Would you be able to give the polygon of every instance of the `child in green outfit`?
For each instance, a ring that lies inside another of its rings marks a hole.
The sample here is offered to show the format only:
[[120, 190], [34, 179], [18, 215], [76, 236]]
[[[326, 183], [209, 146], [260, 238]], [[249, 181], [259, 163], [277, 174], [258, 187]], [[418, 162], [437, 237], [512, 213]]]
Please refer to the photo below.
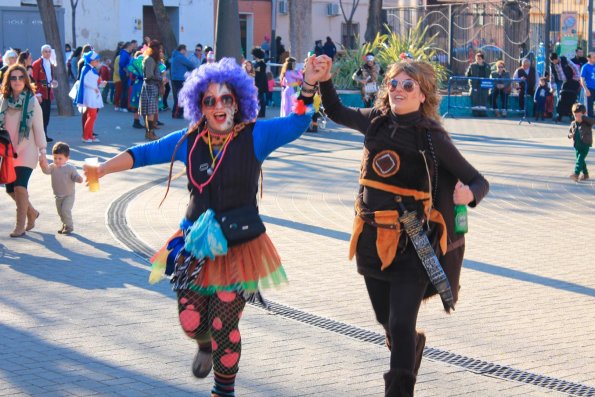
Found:
[[586, 116], [586, 108], [583, 104], [575, 103], [572, 108], [575, 120], [571, 124], [568, 136], [569, 139], [573, 139], [576, 153], [576, 160], [574, 173], [570, 175], [570, 178], [576, 182], [579, 178], [581, 171], [583, 174], [580, 178], [580, 180], [589, 180], [589, 175], [586, 164], [586, 157], [593, 142], [592, 135], [592, 127], [595, 123], [595, 119]]

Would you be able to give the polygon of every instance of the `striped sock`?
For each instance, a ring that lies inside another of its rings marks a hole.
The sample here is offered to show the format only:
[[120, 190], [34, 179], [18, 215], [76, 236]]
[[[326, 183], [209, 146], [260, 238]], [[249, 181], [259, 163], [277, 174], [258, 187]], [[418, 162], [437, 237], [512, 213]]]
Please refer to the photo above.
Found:
[[214, 385], [211, 391], [212, 394], [221, 397], [235, 397], [235, 382], [236, 374], [226, 375], [214, 372]]

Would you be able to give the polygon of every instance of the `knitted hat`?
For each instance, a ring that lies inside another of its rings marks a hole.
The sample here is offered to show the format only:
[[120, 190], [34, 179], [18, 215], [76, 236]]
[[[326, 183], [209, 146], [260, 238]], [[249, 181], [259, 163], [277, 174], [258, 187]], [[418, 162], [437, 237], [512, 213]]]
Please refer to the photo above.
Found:
[[87, 52], [83, 55], [84, 62], [88, 64], [100, 58], [99, 54], [96, 52], [92, 50]]

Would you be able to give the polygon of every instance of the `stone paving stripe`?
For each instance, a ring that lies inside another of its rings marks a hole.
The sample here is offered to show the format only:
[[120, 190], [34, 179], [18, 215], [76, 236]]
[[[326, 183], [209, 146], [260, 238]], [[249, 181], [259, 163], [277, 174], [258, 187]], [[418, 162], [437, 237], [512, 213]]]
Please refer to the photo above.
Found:
[[[426, 346], [424, 350], [424, 357], [433, 361], [441, 362], [459, 367], [477, 374], [505, 380], [529, 384], [550, 390], [562, 392], [574, 396], [595, 397], [595, 388], [580, 384], [516, 369], [511, 367], [464, 356], [454, 353]], [[157, 180], [149, 182], [131, 190], [119, 197], [114, 199], [107, 212], [107, 226], [115, 238], [143, 259], [147, 260], [154, 254], [154, 249], [138, 238], [129, 226], [126, 220], [126, 210], [128, 206], [138, 195], [156, 185], [162, 184], [168, 178], [162, 178]], [[248, 303], [254, 306], [267, 310], [274, 314], [361, 341], [383, 346], [385, 342], [384, 335], [347, 324], [315, 315], [267, 300], [267, 308], [258, 303]]]

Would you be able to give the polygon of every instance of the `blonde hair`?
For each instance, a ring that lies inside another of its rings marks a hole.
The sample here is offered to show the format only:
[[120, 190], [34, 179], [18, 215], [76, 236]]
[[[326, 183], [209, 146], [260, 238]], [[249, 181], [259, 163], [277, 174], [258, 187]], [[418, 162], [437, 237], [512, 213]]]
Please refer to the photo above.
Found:
[[374, 106], [377, 109], [386, 114], [390, 111], [389, 92], [388, 87], [391, 80], [400, 73], [404, 73], [417, 82], [421, 92], [425, 97], [425, 101], [420, 104], [420, 111], [424, 117], [431, 119], [440, 123], [441, 119], [438, 112], [440, 100], [437, 90], [437, 83], [436, 74], [434, 68], [430, 63], [422, 61], [405, 61], [395, 63], [389, 66], [378, 94]]
[[496, 61], [495, 65], [496, 67], [501, 66], [505, 66], [505, 62], [503, 60], [500, 60]]

